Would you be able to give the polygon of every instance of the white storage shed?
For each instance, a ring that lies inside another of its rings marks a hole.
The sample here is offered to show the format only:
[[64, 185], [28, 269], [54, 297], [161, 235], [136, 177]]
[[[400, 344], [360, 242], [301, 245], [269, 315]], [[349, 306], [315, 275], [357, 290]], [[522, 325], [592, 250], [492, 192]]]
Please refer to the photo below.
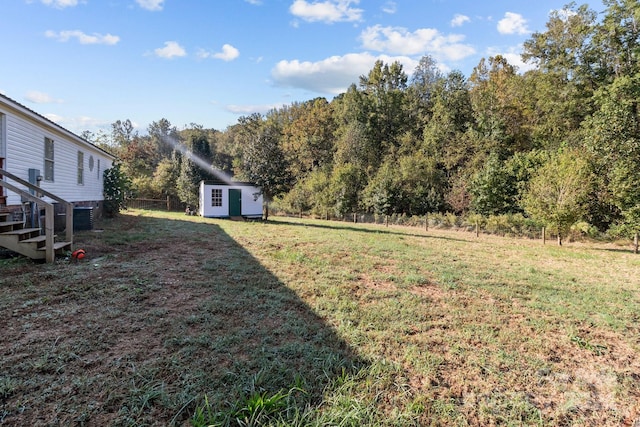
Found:
[[250, 183], [233, 181], [227, 183], [220, 181], [201, 181], [200, 185], [199, 196], [200, 200], [199, 215], [203, 217], [214, 218], [245, 217], [243, 218], [262, 218], [263, 210], [263, 198], [260, 188]]

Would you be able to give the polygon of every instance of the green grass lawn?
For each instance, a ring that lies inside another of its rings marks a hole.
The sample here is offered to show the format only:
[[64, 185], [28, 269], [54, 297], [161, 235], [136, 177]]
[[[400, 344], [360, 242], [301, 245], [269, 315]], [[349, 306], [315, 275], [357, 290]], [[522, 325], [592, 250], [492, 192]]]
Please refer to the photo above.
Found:
[[103, 224], [104, 232], [83, 232], [76, 237], [77, 246], [86, 248], [89, 258], [80, 264], [62, 260], [51, 266], [15, 259], [0, 260], [0, 329], [4, 331], [0, 376], [0, 424], [79, 425], [381, 425], [484, 426], [488, 425], [585, 426], [632, 426], [640, 421], [640, 277], [640, 257], [610, 244], [571, 243], [561, 248], [542, 242], [456, 232], [273, 217], [268, 223], [206, 219], [171, 213], [134, 210]]

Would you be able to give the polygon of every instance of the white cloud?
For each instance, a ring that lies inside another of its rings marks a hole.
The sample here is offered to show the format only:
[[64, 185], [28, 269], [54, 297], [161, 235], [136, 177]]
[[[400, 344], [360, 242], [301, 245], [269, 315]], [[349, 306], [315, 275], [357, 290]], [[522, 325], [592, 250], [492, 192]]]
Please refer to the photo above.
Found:
[[230, 61], [236, 59], [239, 55], [239, 50], [231, 45], [227, 44], [224, 44], [222, 48], [222, 52], [217, 53], [213, 55], [215, 58], [224, 60], [225, 61]]
[[459, 27], [466, 23], [470, 22], [471, 20], [468, 16], [460, 14], [456, 14], [450, 22], [451, 27]]
[[152, 11], [159, 11], [163, 9], [163, 6], [164, 0], [136, 0], [136, 2], [141, 8]]
[[505, 17], [498, 22], [497, 28], [500, 34], [517, 34], [524, 35], [530, 33], [530, 31], [527, 27], [527, 21], [522, 15], [515, 13], [510, 12], [506, 12]]
[[50, 6], [61, 9], [67, 7], [74, 7], [78, 5], [80, 1], [76, 0], [41, 0], [41, 2], [45, 5]]
[[360, 0], [331, 0], [308, 2], [305, 0], [295, 0], [290, 7], [290, 13], [306, 21], [311, 22], [321, 21], [326, 23], [361, 21], [363, 9], [352, 8], [351, 4], [358, 4]]
[[155, 55], [161, 58], [170, 59], [177, 57], [182, 57], [186, 56], [186, 52], [184, 48], [174, 41], [167, 41], [164, 48], [158, 48], [154, 50]]
[[565, 9], [558, 9], [552, 10], [549, 12], [549, 16], [556, 15], [563, 21], [566, 22], [572, 17], [577, 15], [577, 12], [567, 8], [563, 8]]
[[231, 61], [239, 57], [240, 54], [238, 49], [229, 44], [224, 44], [221, 52], [209, 52], [201, 49], [197, 54], [198, 57], [204, 59], [212, 57], [215, 58], [220, 59], [224, 61]]
[[342, 56], [333, 56], [317, 62], [303, 61], [294, 60], [290, 61], [283, 60], [277, 63], [271, 72], [273, 83], [277, 86], [298, 88], [324, 94], [331, 94], [336, 95], [344, 92], [352, 84], [358, 84], [360, 75], [366, 75], [372, 68], [377, 60], [381, 60], [386, 63], [397, 61], [401, 63], [405, 71], [409, 74], [414, 70], [419, 62], [407, 57], [393, 57], [384, 55], [376, 56], [366, 53], [350, 54]]
[[388, 1], [387, 3], [382, 6], [382, 11], [389, 14], [395, 14], [397, 11], [397, 5], [395, 1]]
[[109, 34], [104, 35], [96, 33], [90, 35], [78, 30], [70, 30], [57, 32], [49, 30], [45, 32], [45, 37], [55, 39], [61, 42], [66, 42], [73, 38], [82, 44], [97, 44], [114, 45], [118, 43], [120, 39], [120, 37]]
[[520, 53], [506, 52], [501, 55], [506, 58], [509, 63], [510, 64], [516, 67], [518, 72], [521, 73], [535, 69], [536, 65], [532, 63], [527, 63], [523, 61]]
[[255, 113], [265, 114], [274, 109], [282, 108], [284, 104], [269, 104], [243, 105], [231, 104], [225, 106], [225, 109], [230, 112], [236, 114], [241, 114], [246, 115], [250, 114]]
[[45, 117], [51, 121], [60, 125], [62, 125], [63, 122], [64, 124], [64, 119], [63, 117], [56, 114], [50, 113], [46, 114], [44, 114], [44, 118]]
[[[114, 122], [102, 119], [98, 119], [86, 116], [72, 117], [67, 117], [52, 113], [44, 114], [44, 117], [57, 124], [79, 135], [86, 130], [96, 130], [100, 128], [108, 128]], [[132, 124], [135, 129], [140, 128], [137, 123], [133, 122]]]
[[506, 49], [507, 50], [493, 47], [487, 49], [488, 56], [494, 56], [500, 55], [507, 59], [508, 63], [516, 67], [518, 72], [521, 73], [532, 70], [536, 68], [536, 63], [527, 63], [522, 60], [521, 54], [523, 49], [522, 45], [517, 46], [513, 46]]
[[360, 37], [366, 49], [402, 55], [420, 55], [429, 54], [439, 60], [451, 60], [455, 61], [463, 59], [475, 53], [475, 49], [470, 45], [461, 43], [466, 36], [456, 34], [444, 35], [436, 29], [419, 29], [413, 32], [409, 32], [405, 28], [397, 27], [384, 27], [377, 25], [367, 28], [362, 32]]
[[262, 4], [262, 0], [244, 0], [248, 3], [254, 5], [260, 5]]
[[38, 104], [63, 103], [63, 101], [59, 99], [55, 99], [48, 94], [42, 92], [31, 90], [25, 95], [25, 99], [30, 102]]

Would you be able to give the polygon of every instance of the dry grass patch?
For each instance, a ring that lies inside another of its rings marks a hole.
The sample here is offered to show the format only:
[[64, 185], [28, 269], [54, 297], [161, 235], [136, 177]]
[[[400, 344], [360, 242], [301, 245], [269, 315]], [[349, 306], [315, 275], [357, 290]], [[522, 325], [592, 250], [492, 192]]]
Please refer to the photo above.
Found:
[[441, 425], [632, 426], [640, 421], [640, 370], [639, 351], [640, 257], [604, 245], [572, 244], [559, 248], [536, 241], [509, 239], [468, 233], [277, 218], [267, 223], [220, 221], [159, 212], [131, 211], [116, 221], [104, 223], [104, 233], [79, 233], [77, 241], [89, 254], [87, 262], [74, 264], [62, 259], [55, 265], [34, 264], [20, 259], [5, 259], [0, 266], [0, 327], [3, 331], [0, 364], [0, 425], [239, 425]]

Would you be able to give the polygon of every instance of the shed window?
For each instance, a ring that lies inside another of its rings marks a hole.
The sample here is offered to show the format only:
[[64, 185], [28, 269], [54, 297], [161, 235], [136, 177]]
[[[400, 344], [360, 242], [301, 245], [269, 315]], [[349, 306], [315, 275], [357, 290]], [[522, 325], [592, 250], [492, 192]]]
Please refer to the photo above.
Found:
[[212, 189], [211, 192], [211, 206], [214, 207], [221, 207], [222, 205], [222, 189]]
[[54, 142], [52, 139], [45, 137], [45, 144], [44, 167], [44, 177], [45, 181], [54, 181]]
[[77, 157], [77, 181], [78, 185], [83, 185], [84, 183], [84, 156], [83, 152], [79, 151], [78, 150]]

